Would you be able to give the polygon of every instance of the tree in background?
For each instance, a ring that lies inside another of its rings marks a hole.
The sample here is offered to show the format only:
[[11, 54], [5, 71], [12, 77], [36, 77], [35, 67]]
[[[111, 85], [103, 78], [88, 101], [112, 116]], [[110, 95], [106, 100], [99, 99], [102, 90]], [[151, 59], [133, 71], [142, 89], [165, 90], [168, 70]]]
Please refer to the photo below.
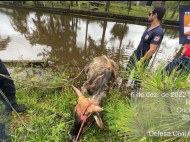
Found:
[[73, 6], [73, 1], [70, 1], [70, 5]]
[[105, 11], [109, 11], [110, 3], [110, 1], [106, 1], [106, 6]]
[[174, 9], [174, 10], [170, 18], [173, 18], [176, 12], [178, 7], [179, 7], [181, 1], [178, 1], [178, 2], [175, 8]]
[[37, 6], [38, 6], [38, 1], [33, 1], [34, 5]]
[[1, 38], [1, 35], [0, 38], [0, 51], [3, 50], [5, 50], [7, 46], [11, 40], [10, 36], [9, 36], [5, 39]]
[[[35, 6], [40, 6], [45, 5], [41, 2], [43, 1], [32, 1]], [[25, 1], [22, 1], [24, 5], [26, 2], [28, 1], [23, 2]]]
[[170, 10], [174, 10], [170, 18], [173, 18], [175, 15], [176, 11], [178, 11], [178, 7], [181, 5], [190, 5], [190, 1], [165, 1], [165, 6], [169, 8]]
[[87, 7], [88, 11], [90, 9], [90, 5], [88, 0], [87, 2]]
[[19, 3], [24, 4], [27, 2], [25, 1], [18, 1]]
[[128, 9], [128, 16], [129, 14], [129, 13], [132, 8], [131, 9], [132, 1], [128, 1], [127, 3]]
[[132, 1], [129, 1], [128, 11], [129, 13], [132, 8], [131, 7]]

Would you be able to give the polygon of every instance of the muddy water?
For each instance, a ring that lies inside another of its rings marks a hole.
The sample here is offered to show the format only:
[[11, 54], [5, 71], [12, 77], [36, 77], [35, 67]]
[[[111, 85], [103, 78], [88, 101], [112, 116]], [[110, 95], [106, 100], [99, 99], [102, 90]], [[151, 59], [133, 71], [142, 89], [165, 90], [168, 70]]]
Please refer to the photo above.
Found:
[[[25, 10], [21, 10], [0, 8], [0, 58], [3, 60], [40, 60], [44, 59], [62, 61], [69, 61], [74, 60], [78, 62], [80, 66], [84, 66], [91, 58], [104, 54], [113, 59], [119, 64], [126, 65], [129, 58], [132, 53], [137, 47], [140, 41], [141, 36], [146, 28], [147, 24], [133, 23], [135, 22], [95, 18], [86, 17], [82, 17], [75, 15], [62, 15], [38, 12], [34, 12]], [[181, 47], [178, 42], [179, 34], [178, 28], [166, 27], [162, 26], [165, 34], [164, 38], [158, 50], [154, 55], [151, 66], [155, 68], [161, 60], [164, 60], [166, 64], [179, 56]]]

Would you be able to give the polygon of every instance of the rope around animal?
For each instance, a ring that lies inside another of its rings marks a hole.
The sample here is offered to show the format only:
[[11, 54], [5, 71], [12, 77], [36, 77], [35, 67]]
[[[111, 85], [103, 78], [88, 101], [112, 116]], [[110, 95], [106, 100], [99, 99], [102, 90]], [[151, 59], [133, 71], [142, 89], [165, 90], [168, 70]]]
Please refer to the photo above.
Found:
[[[0, 88], [0, 93], [3, 97], [8, 103], [11, 107], [14, 112], [20, 120], [23, 125], [27, 131], [32, 132], [36, 132], [39, 130], [33, 130], [27, 127], [25, 122], [24, 122], [16, 111], [12, 106], [8, 99], [5, 95], [1, 89]], [[74, 78], [67, 82], [67, 83], [72, 81], [79, 77], [85, 69], [87, 65], [86, 65], [80, 73]], [[0, 76], [2, 76], [8, 79], [13, 80], [11, 77], [3, 74], [0, 74]]]

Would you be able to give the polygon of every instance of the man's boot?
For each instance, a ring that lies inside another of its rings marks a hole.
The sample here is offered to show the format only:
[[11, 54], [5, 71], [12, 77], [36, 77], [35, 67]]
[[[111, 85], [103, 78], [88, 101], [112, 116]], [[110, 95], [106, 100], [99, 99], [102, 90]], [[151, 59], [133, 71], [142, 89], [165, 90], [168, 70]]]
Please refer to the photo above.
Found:
[[18, 104], [14, 105], [13, 104], [13, 108], [17, 111], [15, 112], [21, 113], [19, 112], [23, 112], [27, 110], [27, 107], [25, 105], [21, 105]]
[[[8, 98], [9, 102], [8, 104], [8, 102], [4, 100], [3, 102], [5, 106], [5, 112], [9, 112], [13, 111], [12, 108], [12, 107], [15, 109], [15, 111], [19, 113], [22, 112], [26, 111], [27, 109], [28, 108], [24, 105], [21, 105], [17, 104], [16, 99], [16, 97], [15, 96], [11, 97]], [[9, 104], [10, 103], [12, 106], [13, 107], [10, 106]]]
[[[15, 104], [11, 106], [14, 108], [17, 113], [23, 112], [27, 110], [27, 107], [24, 105]], [[5, 110], [6, 112], [10, 112], [13, 111], [12, 108], [9, 107], [8, 109], [6, 106]]]

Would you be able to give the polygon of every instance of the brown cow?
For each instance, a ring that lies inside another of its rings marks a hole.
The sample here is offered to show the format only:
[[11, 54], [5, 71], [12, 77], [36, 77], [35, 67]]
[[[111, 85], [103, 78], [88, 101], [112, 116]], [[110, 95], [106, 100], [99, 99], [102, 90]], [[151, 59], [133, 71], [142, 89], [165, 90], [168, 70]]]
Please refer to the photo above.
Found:
[[[118, 67], [116, 63], [111, 59], [107, 58], [107, 56], [103, 55], [99, 57], [95, 57], [90, 63], [89, 62], [85, 68], [85, 72], [87, 76], [87, 80], [83, 85], [81, 88], [81, 93], [77, 88], [73, 87], [79, 98], [78, 100], [78, 104], [75, 106], [74, 110], [74, 114], [75, 120], [73, 128], [70, 130], [69, 135], [69, 140], [74, 141], [78, 139], [77, 135], [81, 134], [80, 133], [80, 127], [81, 129], [81, 133], [82, 133], [88, 129], [94, 120], [94, 118], [98, 126], [102, 129], [103, 129], [103, 124], [99, 114], [99, 113], [104, 110], [101, 108], [103, 102], [106, 98], [110, 87], [116, 80], [117, 79]], [[90, 95], [91, 95], [91, 98], [86, 98], [82, 95], [86, 92]], [[86, 121], [83, 122], [84, 118]]]

